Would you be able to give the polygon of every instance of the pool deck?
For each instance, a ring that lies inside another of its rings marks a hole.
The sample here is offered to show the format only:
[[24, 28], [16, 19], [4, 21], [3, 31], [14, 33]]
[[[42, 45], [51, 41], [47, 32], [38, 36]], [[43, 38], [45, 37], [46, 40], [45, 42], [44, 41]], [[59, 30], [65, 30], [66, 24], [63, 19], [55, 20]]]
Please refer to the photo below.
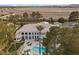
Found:
[[[39, 55], [39, 52], [37, 52], [33, 51], [33, 47], [39, 47], [39, 41], [30, 40], [26, 40], [24, 44], [18, 49], [18, 54], [21, 55], [21, 54], [28, 55], [26, 54], [33, 55]], [[41, 45], [42, 47], [42, 44]]]

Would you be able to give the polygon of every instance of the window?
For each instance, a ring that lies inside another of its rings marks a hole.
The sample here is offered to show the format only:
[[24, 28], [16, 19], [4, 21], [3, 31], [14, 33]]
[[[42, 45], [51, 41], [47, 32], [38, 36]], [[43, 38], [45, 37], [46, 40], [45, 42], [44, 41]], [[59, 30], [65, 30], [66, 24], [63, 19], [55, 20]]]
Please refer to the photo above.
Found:
[[24, 36], [22, 36], [22, 40], [24, 40]]
[[39, 36], [37, 36], [37, 39], [39, 39]]
[[34, 35], [34, 33], [31, 34]]
[[21, 34], [24, 35], [23, 31]]
[[29, 36], [29, 39], [31, 39], [31, 36]]
[[26, 36], [26, 39], [28, 39], [28, 36]]
[[27, 33], [24, 34], [27, 35]]
[[34, 39], [34, 36], [32, 36], [32, 39]]
[[31, 35], [31, 33], [28, 34]]
[[35, 38], [36, 40], [36, 35]]
[[36, 33], [35, 34], [36, 36]]
[[36, 34], [39, 35], [39, 33]]

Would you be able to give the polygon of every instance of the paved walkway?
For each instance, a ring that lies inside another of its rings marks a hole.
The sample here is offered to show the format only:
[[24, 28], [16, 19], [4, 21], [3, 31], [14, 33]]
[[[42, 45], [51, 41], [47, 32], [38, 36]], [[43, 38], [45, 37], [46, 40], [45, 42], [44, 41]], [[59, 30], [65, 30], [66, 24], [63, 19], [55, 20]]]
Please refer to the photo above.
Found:
[[[37, 53], [32, 50], [33, 49], [33, 47], [36, 47], [36, 46], [38, 47], [39, 46], [39, 42], [38, 41], [34, 41], [34, 40], [27, 40], [27, 41], [25, 41], [25, 43], [17, 50], [17, 52], [20, 56], [21, 54], [27, 54], [27, 53], [31, 55], [36, 55], [36, 54], [39, 54], [38, 52]], [[26, 51], [24, 52], [24, 51]], [[27, 52], [25, 53], [25, 52]]]

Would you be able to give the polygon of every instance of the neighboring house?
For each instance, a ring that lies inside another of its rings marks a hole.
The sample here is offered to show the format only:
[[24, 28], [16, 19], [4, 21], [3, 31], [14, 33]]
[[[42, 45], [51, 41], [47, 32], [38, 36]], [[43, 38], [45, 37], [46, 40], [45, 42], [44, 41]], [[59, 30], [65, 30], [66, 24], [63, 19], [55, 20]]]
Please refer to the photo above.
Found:
[[[23, 26], [18, 30], [16, 32], [16, 39], [17, 41], [24, 40], [38, 40], [39, 38], [39, 36], [41, 36], [41, 40], [42, 39], [46, 37], [46, 33], [48, 32], [50, 27], [53, 26], [58, 26], [54, 24], [50, 24], [47, 22], [39, 22], [41, 23], [31, 24], [27, 24]], [[39, 29], [38, 31], [37, 26], [39, 26], [39, 25], [43, 26], [43, 30], [41, 31], [41, 35], [39, 35]]]

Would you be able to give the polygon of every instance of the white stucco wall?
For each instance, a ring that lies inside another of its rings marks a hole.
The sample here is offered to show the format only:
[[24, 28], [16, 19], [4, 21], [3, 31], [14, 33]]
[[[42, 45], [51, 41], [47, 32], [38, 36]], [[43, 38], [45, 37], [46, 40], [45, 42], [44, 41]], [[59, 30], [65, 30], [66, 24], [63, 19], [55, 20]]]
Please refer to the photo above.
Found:
[[43, 30], [41, 32], [41, 39], [45, 38], [46, 36], [47, 31], [48, 32], [50, 27], [52, 26], [56, 26], [51, 24], [50, 24], [47, 22], [41, 22], [39, 23], [33, 24], [29, 24], [25, 25], [18, 30], [17, 29], [16, 36], [16, 40], [18, 40], [18, 41], [22, 39], [22, 31], [24, 34], [23, 36], [25, 36], [23, 37], [28, 36], [29, 37], [29, 35], [25, 35], [26, 32], [27, 33], [31, 33], [31, 36], [30, 34], [31, 38], [32, 36], [36, 37], [34, 36], [40, 36], [36, 34], [37, 35], [32, 35], [32, 33], [39, 33], [38, 28], [37, 30], [37, 26], [41, 25], [42, 27], [43, 25]]

